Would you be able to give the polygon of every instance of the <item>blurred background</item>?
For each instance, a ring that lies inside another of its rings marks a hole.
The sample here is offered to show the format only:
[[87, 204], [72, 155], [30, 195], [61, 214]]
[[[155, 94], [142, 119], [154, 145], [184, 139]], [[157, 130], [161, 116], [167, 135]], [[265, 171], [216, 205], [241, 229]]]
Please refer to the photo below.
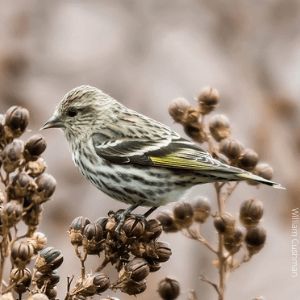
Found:
[[[268, 162], [275, 171], [274, 180], [286, 187], [285, 191], [263, 186], [257, 188], [241, 183], [227, 206], [227, 211], [234, 215], [238, 213], [240, 204], [246, 199], [255, 198], [261, 200], [265, 207], [263, 226], [267, 231], [267, 243], [262, 251], [234, 272], [228, 280], [226, 299], [237, 300], [249, 300], [257, 296], [264, 296], [267, 300], [299, 299], [300, 277], [292, 278], [291, 231], [291, 209], [299, 207], [300, 131], [299, 105], [300, 84], [300, 2], [296, 0], [259, 0], [247, 1], [237, 0], [219, 1], [215, 0], [165, 1], [158, 0], [138, 1], [123, 0], [107, 1], [102, 0], [76, 1], [10, 1], [0, 0], [0, 108], [2, 114], [12, 105], [21, 105], [29, 109], [31, 116], [29, 127], [32, 134], [39, 133], [39, 128], [52, 114], [57, 104], [70, 89], [83, 84], [96, 86], [130, 108], [164, 123], [184, 135], [181, 125], [174, 124], [168, 113], [168, 104], [173, 98], [184, 97], [193, 105], [201, 87], [208, 85], [218, 89], [221, 97], [220, 106], [213, 114], [224, 113], [232, 123], [233, 137], [259, 153], [261, 162]], [[80, 264], [70, 243], [67, 231], [72, 220], [81, 215], [94, 220], [101, 216], [106, 216], [108, 210], [127, 207], [107, 197], [84, 179], [72, 162], [66, 139], [60, 130], [49, 130], [41, 133], [46, 137], [48, 145], [44, 157], [48, 165], [48, 172], [58, 180], [57, 188], [52, 201], [45, 204], [40, 230], [48, 236], [48, 245], [62, 249], [65, 259], [60, 271], [59, 297], [64, 298], [66, 287], [66, 276], [80, 275]], [[160, 240], [169, 242], [174, 254], [158, 273], [149, 274], [147, 290], [138, 299], [158, 299], [157, 283], [167, 275], [180, 281], [181, 293], [179, 299], [187, 299], [190, 289], [195, 290], [199, 300], [218, 299], [215, 290], [209, 285], [199, 280], [201, 272], [214, 281], [218, 280], [217, 269], [210, 263], [215, 257], [201, 244], [187, 239], [180, 233], [164, 235]], [[215, 192], [211, 184], [194, 187], [188, 199], [200, 194], [209, 197], [216, 207]], [[202, 227], [203, 234], [210, 242], [215, 243], [212, 224], [208, 223]], [[88, 259], [87, 270], [92, 271], [97, 261], [97, 257]], [[134, 299], [124, 294], [109, 292], [105, 294], [125, 299]], [[112, 268], [108, 268], [107, 272], [112, 279], [117, 275]], [[173, 209], [171, 205], [160, 210]]]

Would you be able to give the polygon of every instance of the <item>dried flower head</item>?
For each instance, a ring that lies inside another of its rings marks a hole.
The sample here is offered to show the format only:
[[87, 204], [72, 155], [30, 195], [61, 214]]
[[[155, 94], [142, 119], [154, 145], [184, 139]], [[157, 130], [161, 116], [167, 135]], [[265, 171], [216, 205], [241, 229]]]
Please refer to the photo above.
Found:
[[180, 286], [177, 280], [166, 277], [165, 279], [161, 280], [158, 287], [158, 291], [161, 298], [165, 300], [173, 300], [177, 298], [179, 296], [180, 292]]
[[167, 211], [161, 211], [163, 212], [159, 212], [156, 218], [159, 220], [163, 227], [163, 230], [167, 233], [173, 232], [177, 232], [179, 229], [175, 223], [174, 218], [171, 212]]
[[251, 256], [257, 253], [264, 247], [266, 239], [266, 231], [260, 226], [259, 226], [252, 228], [248, 228], [245, 238], [245, 241], [249, 255], [250, 256]]
[[10, 284], [15, 284], [14, 290], [19, 294], [21, 294], [25, 293], [28, 289], [31, 283], [31, 275], [32, 277], [31, 271], [27, 268], [15, 268], [11, 271], [10, 276]]
[[193, 215], [193, 219], [195, 222], [204, 223], [210, 215], [211, 209], [211, 203], [208, 198], [202, 197], [203, 196], [200, 196], [196, 197], [192, 200], [191, 205], [193, 209], [194, 214]]
[[218, 232], [226, 236], [226, 235], [229, 236], [233, 235], [236, 231], [236, 221], [233, 216], [228, 213], [223, 213], [219, 215], [217, 215], [214, 219], [214, 225]]
[[253, 170], [254, 168], [257, 164], [259, 158], [257, 153], [254, 150], [250, 149], [246, 149], [242, 154], [239, 160], [238, 166], [241, 168], [246, 170], [249, 171]]
[[25, 144], [24, 152], [24, 156], [27, 161], [35, 160], [43, 153], [46, 148], [46, 140], [42, 135], [38, 134], [37, 134], [30, 137]]
[[247, 227], [253, 227], [257, 226], [263, 215], [263, 205], [259, 200], [251, 199], [250, 199], [243, 202], [240, 208], [240, 220], [243, 226]]
[[84, 229], [86, 226], [87, 225], [91, 223], [89, 219], [81, 216], [76, 218], [72, 221], [72, 222], [69, 229], [69, 234], [70, 240], [73, 246], [74, 245], [81, 246], [82, 244], [83, 234], [82, 234]]
[[222, 139], [229, 138], [231, 134], [231, 130], [230, 123], [227, 117], [223, 115], [216, 115], [211, 118], [209, 122], [209, 129], [214, 139], [218, 142], [220, 142]]
[[62, 264], [63, 260], [63, 256], [60, 250], [56, 250], [52, 247], [47, 247], [40, 252], [37, 258], [35, 263], [35, 267], [39, 272], [44, 273], [48, 273], [56, 269]]
[[194, 122], [185, 124], [183, 128], [185, 133], [196, 142], [201, 143], [207, 141], [207, 137], [206, 133], [204, 129], [205, 129], [204, 125], [200, 123], [197, 121]]
[[234, 234], [230, 236], [226, 235], [225, 234], [224, 241], [224, 246], [227, 251], [232, 255], [238, 252], [240, 249], [244, 240], [244, 235], [243, 231], [239, 228], [237, 228]]
[[9, 131], [5, 133], [9, 139], [14, 138], [16, 138], [22, 135], [22, 134], [25, 130], [29, 122], [29, 114], [28, 110], [19, 106], [11, 106], [7, 111], [5, 115], [5, 121], [6, 129]]
[[206, 86], [201, 89], [198, 97], [198, 101], [199, 107], [201, 114], [208, 114], [212, 111], [218, 106], [219, 102], [219, 92], [215, 89], [208, 86]]
[[44, 248], [47, 242], [47, 238], [44, 233], [39, 232], [35, 232], [28, 240], [28, 243], [31, 243], [33, 246], [36, 254]]
[[261, 163], [257, 165], [256, 166], [254, 170], [254, 174], [255, 174], [268, 180], [271, 180], [273, 176], [274, 172], [272, 168], [272, 167], [265, 163]]
[[244, 148], [242, 144], [238, 141], [235, 140], [231, 138], [228, 138], [221, 140], [219, 147], [221, 153], [225, 155], [228, 158], [232, 160], [236, 160], [239, 159]]
[[173, 118], [175, 122], [182, 123], [184, 115], [188, 109], [192, 108], [191, 107], [188, 101], [182, 98], [177, 98], [170, 102], [169, 107], [169, 113], [172, 118]]
[[177, 227], [182, 228], [186, 228], [190, 226], [193, 222], [193, 216], [194, 214], [193, 209], [190, 203], [182, 201], [176, 203], [173, 209], [174, 219], [174, 221]]

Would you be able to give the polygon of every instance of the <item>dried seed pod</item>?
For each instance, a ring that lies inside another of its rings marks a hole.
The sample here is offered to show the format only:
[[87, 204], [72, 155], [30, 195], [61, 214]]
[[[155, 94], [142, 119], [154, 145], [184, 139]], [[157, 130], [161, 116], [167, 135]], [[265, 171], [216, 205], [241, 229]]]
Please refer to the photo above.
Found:
[[16, 200], [12, 200], [4, 205], [3, 215], [3, 219], [5, 219], [5, 223], [9, 228], [14, 226], [15, 225], [20, 221], [22, 217], [23, 209], [22, 205], [17, 201]]
[[211, 209], [211, 203], [208, 198], [207, 198], [200, 196], [198, 197], [196, 197], [192, 200], [191, 205], [193, 209], [194, 215], [193, 214], [193, 219], [195, 222], [204, 223], [210, 215]]
[[264, 163], [259, 163], [261, 164], [256, 165], [254, 172], [257, 175], [268, 180], [271, 180], [273, 176], [274, 172], [272, 168], [268, 164]]
[[239, 228], [237, 228], [235, 233], [231, 236], [227, 236], [227, 234], [224, 238], [224, 245], [226, 250], [232, 255], [239, 251], [240, 247], [241, 248], [243, 240], [244, 240], [244, 235], [243, 231]]
[[35, 277], [38, 288], [40, 288], [40, 289], [45, 285], [48, 287], [46, 288], [51, 288], [57, 285], [57, 284], [60, 280], [60, 276], [58, 274], [57, 270], [52, 271], [47, 273], [36, 272]]
[[5, 115], [5, 124], [12, 132], [14, 138], [16, 138], [22, 135], [22, 134], [25, 130], [29, 122], [29, 113], [27, 109], [19, 106], [11, 106], [7, 111]]
[[207, 137], [205, 131], [205, 126], [197, 121], [195, 122], [186, 124], [183, 129], [187, 136], [188, 136], [198, 143], [202, 143], [206, 141], [207, 139]]
[[167, 211], [164, 211], [159, 213], [158, 214], [156, 218], [158, 220], [159, 220], [163, 227], [163, 230], [167, 233], [173, 232], [177, 232], [179, 229], [176, 225], [174, 221], [174, 218], [171, 212]]
[[56, 186], [56, 181], [54, 177], [52, 175], [44, 173], [36, 178], [34, 180], [37, 185], [37, 187], [36, 191], [32, 194], [31, 198], [33, 203], [40, 204], [44, 202], [48, 201], [53, 194], [55, 190]]
[[122, 229], [125, 233], [127, 237], [134, 237], [139, 238], [144, 234], [145, 230], [145, 222], [141, 219], [135, 216], [131, 216], [127, 218], [126, 219], [123, 225], [122, 224]]
[[35, 263], [35, 267], [39, 272], [44, 273], [48, 273], [56, 269], [62, 264], [63, 260], [63, 256], [60, 250], [56, 250], [52, 247], [47, 247], [40, 252], [37, 258]]
[[28, 161], [35, 161], [38, 157], [38, 156], [42, 154], [46, 148], [47, 144], [46, 145], [46, 140], [42, 135], [38, 134], [37, 134], [30, 137], [25, 144], [24, 153], [24, 158]]
[[163, 230], [162, 224], [156, 219], [150, 219], [152, 220], [148, 220], [146, 225], [145, 238], [143, 239], [150, 240], [156, 240], [161, 234]]
[[72, 297], [74, 295], [80, 295], [86, 297], [90, 297], [103, 292], [108, 289], [110, 283], [109, 279], [105, 274], [101, 273], [97, 275], [90, 275], [84, 279], [80, 278], [77, 281], [74, 288], [71, 292]]
[[234, 160], [238, 159], [241, 155], [241, 154], [244, 149], [243, 145], [240, 142], [230, 138], [226, 139], [221, 140], [219, 147], [221, 153], [225, 155], [228, 158], [232, 160]]
[[147, 286], [146, 281], [146, 279], [141, 280], [143, 281], [137, 281], [139, 282], [133, 281], [128, 281], [122, 282], [121, 286], [120, 288], [121, 292], [125, 293], [129, 295], [136, 295], [141, 293], [145, 291]]
[[94, 286], [96, 286], [96, 292], [97, 294], [102, 293], [108, 289], [110, 285], [110, 281], [106, 274], [102, 273], [100, 273], [94, 277], [93, 282]]
[[194, 215], [193, 209], [190, 203], [182, 201], [183, 202], [177, 202], [173, 208], [174, 220], [177, 226], [183, 228], [188, 228], [193, 222], [193, 213]]
[[156, 261], [160, 262], [164, 262], [168, 261], [170, 257], [172, 254], [172, 252], [169, 244], [165, 242], [155, 242], [154, 245], [154, 252], [153, 259], [154, 257]]
[[188, 101], [182, 98], [177, 98], [170, 102], [168, 109], [169, 111], [170, 116], [172, 117], [175, 122], [177, 122], [181, 123], [182, 121], [182, 119], [186, 111], [191, 108], [191, 107]]
[[5, 172], [9, 173], [14, 172], [17, 167], [19, 167], [20, 163], [23, 158], [23, 154], [24, 144], [22, 140], [16, 139], [11, 142], [13, 143], [8, 144], [4, 149], [2, 153], [2, 165]]
[[206, 86], [202, 88], [199, 93], [198, 100], [199, 104], [202, 103], [203, 103], [208, 106], [214, 106], [218, 104], [219, 102], [219, 93], [217, 90], [217, 89], [209, 87], [210, 86]]
[[106, 230], [106, 226], [108, 222], [108, 218], [106, 217], [101, 217], [99, 218], [94, 222], [97, 223], [102, 227], [103, 231], [103, 238], [105, 239], [107, 236], [108, 231]]
[[158, 272], [156, 271], [160, 270], [162, 264], [158, 262], [154, 262], [153, 260], [150, 262], [148, 261], [149, 268], [151, 273], [154, 272]]
[[101, 241], [103, 237], [103, 230], [100, 224], [98, 223], [90, 223], [85, 226], [82, 235], [83, 235], [82, 244], [86, 252], [91, 255], [98, 254], [102, 249]]
[[14, 243], [11, 249], [11, 258], [13, 259], [15, 266], [21, 269], [26, 267], [30, 262], [31, 259], [35, 253], [33, 245], [30, 243], [22, 241], [20, 242], [18, 241]]
[[25, 166], [25, 170], [30, 177], [35, 178], [41, 175], [45, 170], [47, 166], [43, 158], [39, 158], [35, 161], [28, 161]]
[[45, 292], [46, 296], [51, 300], [55, 300], [55, 298], [57, 295], [57, 287], [53, 287], [51, 288], [47, 288]]
[[86, 226], [87, 225], [91, 223], [91, 221], [87, 218], [81, 216], [76, 218], [75, 218], [72, 222], [69, 228], [69, 232], [70, 242], [71, 242], [73, 246], [81, 246], [82, 244], [83, 234], [82, 236], [83, 231]]
[[43, 211], [42, 205], [35, 204], [30, 208], [27, 210], [26, 210], [24, 215], [22, 215], [22, 219], [27, 226], [36, 226], [40, 223], [42, 216], [42, 209]]
[[215, 89], [208, 86], [204, 86], [200, 91], [198, 98], [198, 102], [201, 114], [208, 114], [218, 106], [219, 102], [219, 92]]
[[200, 113], [198, 109], [190, 108], [186, 110], [182, 118], [182, 119], [181, 123], [185, 125], [190, 124], [197, 123], [199, 118]]
[[240, 211], [240, 221], [242, 225], [248, 228], [249, 227], [253, 227], [257, 226], [259, 222], [263, 215], [263, 205], [260, 201], [252, 199], [250, 199], [245, 201], [241, 204]]
[[136, 241], [131, 245], [131, 248], [130, 249], [132, 254], [138, 257], [142, 257], [146, 251], [146, 244], [142, 242]]
[[28, 243], [31, 243], [33, 246], [36, 254], [44, 248], [47, 242], [47, 238], [43, 233], [39, 232], [35, 232], [28, 240]]
[[216, 115], [211, 118], [209, 122], [209, 129], [214, 139], [218, 142], [219, 142], [223, 139], [228, 138], [231, 134], [231, 132], [230, 123], [227, 117], [223, 115]]
[[32, 184], [32, 178], [27, 174], [23, 172], [20, 172], [14, 176], [10, 187], [9, 192], [11, 195], [11, 197], [17, 199], [25, 197], [28, 193], [28, 192], [32, 187], [31, 182]]
[[161, 298], [165, 300], [173, 300], [177, 298], [179, 296], [180, 292], [180, 286], [177, 280], [166, 277], [166, 278], [160, 281], [158, 288], [158, 292]]
[[10, 284], [17, 283], [17, 284], [14, 288], [14, 289], [17, 293], [21, 294], [25, 293], [28, 289], [31, 283], [31, 275], [32, 277], [31, 271], [27, 268], [23, 269], [17, 268], [15, 268], [11, 271], [10, 276]]
[[134, 281], [140, 281], [144, 279], [149, 275], [150, 269], [146, 260], [142, 258], [134, 258], [134, 259], [128, 262], [125, 266], [125, 271], [130, 274], [130, 279]]
[[245, 238], [245, 242], [247, 247], [248, 253], [249, 251], [249, 256], [251, 256], [257, 253], [264, 247], [266, 239], [266, 231], [260, 226], [259, 226], [252, 228], [248, 228]]
[[254, 150], [250, 149], [246, 149], [243, 153], [239, 159], [238, 167], [239, 165], [239, 167], [248, 171], [250, 171], [254, 169], [254, 168], [257, 164], [259, 158], [257, 153]]
[[236, 222], [232, 215], [231, 215], [228, 213], [222, 213], [221, 215], [217, 215], [214, 219], [214, 225], [218, 232], [224, 235], [231, 236], [236, 232]]

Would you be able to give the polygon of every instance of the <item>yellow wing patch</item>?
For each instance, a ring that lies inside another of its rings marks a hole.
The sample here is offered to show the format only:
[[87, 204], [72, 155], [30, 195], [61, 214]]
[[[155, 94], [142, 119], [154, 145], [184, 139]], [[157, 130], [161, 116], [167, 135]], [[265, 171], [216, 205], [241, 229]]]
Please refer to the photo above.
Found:
[[210, 165], [206, 165], [198, 161], [185, 159], [178, 157], [171, 153], [163, 157], [159, 157], [149, 156], [156, 166], [160, 166], [172, 168], [181, 168], [186, 169], [199, 170], [216, 169], [217, 167], [218, 166]]

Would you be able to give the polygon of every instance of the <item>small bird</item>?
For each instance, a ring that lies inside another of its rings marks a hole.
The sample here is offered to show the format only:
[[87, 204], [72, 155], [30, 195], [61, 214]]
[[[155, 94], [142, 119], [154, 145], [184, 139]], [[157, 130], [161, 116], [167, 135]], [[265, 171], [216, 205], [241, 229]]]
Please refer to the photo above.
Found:
[[113, 98], [94, 87], [83, 85], [75, 88], [67, 93], [58, 105], [52, 117], [45, 123], [41, 129], [58, 128], [62, 129], [70, 145], [73, 160], [85, 178], [100, 190], [114, 199], [132, 205], [124, 212], [127, 214], [140, 205], [152, 207], [147, 215], [158, 207], [182, 199], [190, 188], [195, 185], [220, 181], [224, 182], [246, 180], [251, 180], [278, 188], [283, 188], [278, 184], [238, 168], [230, 166], [215, 159], [207, 152], [198, 147], [194, 143], [183, 138], [178, 134], [163, 124], [127, 108]]

